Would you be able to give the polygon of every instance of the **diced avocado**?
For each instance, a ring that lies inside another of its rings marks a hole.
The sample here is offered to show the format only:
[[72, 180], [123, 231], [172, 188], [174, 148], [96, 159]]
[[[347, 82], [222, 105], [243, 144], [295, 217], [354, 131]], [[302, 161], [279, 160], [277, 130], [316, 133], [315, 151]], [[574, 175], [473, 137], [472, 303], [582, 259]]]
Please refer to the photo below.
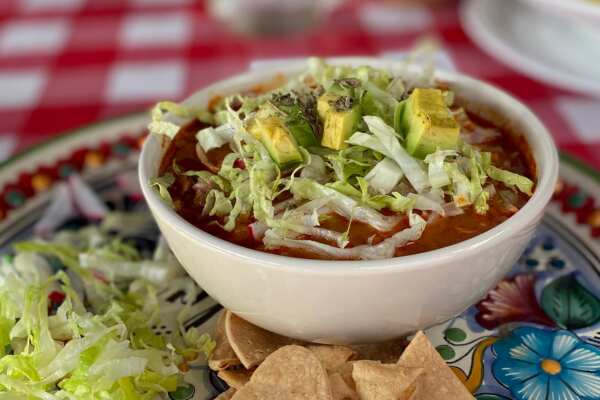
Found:
[[281, 117], [285, 119], [285, 125], [296, 140], [297, 144], [303, 147], [310, 147], [318, 145], [318, 143], [312, 126], [302, 111], [298, 104], [294, 104], [290, 105], [278, 105], [277, 107], [286, 115]]
[[310, 105], [313, 98], [303, 100], [299, 96], [288, 93], [280, 94], [277, 93], [273, 95], [271, 100], [261, 106], [277, 114], [283, 119], [288, 130], [294, 137], [299, 146], [306, 147], [318, 146], [318, 143], [313, 126], [310, 121], [308, 114], [312, 111]]
[[[345, 142], [355, 131], [361, 119], [361, 107], [350, 98], [327, 93], [319, 98], [317, 105], [317, 110], [320, 117], [323, 122], [323, 135], [321, 145], [334, 150], [340, 150], [348, 146]], [[342, 107], [337, 104], [340, 103]]]
[[450, 110], [445, 103], [443, 93], [440, 89], [422, 88], [417, 88], [411, 94], [401, 110], [400, 124], [406, 140], [406, 148], [409, 153], [417, 157], [423, 158], [427, 155], [434, 152], [438, 149], [455, 149], [457, 145], [460, 129]]
[[299, 145], [303, 147], [310, 147], [317, 146], [318, 142], [316, 138], [311, 125], [306, 119], [302, 118], [288, 118], [286, 121], [286, 125], [288, 129], [292, 134]]
[[320, 96], [317, 102], [317, 111], [320, 117], [320, 118], [324, 119], [328, 113], [333, 106], [331, 105], [337, 100], [339, 96], [331, 93], [326, 93]]
[[282, 169], [294, 164], [302, 162], [303, 158], [296, 141], [284, 125], [282, 120], [276, 115], [258, 116], [249, 124], [248, 129], [249, 133], [261, 141], [269, 153], [271, 157]]

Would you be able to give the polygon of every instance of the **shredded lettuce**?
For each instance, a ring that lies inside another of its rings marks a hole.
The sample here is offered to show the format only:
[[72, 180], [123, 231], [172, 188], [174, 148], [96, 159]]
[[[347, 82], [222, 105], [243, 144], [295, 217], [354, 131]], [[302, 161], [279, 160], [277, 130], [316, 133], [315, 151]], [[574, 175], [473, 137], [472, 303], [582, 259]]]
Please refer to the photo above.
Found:
[[486, 214], [489, 210], [490, 207], [488, 203], [490, 196], [489, 192], [486, 191], [482, 191], [477, 197], [474, 204], [475, 209], [478, 214], [482, 214], [482, 215]]
[[406, 87], [403, 81], [400, 77], [396, 77], [389, 83], [386, 89], [386, 91], [390, 93], [396, 100], [400, 100], [407, 94], [406, 91]]
[[396, 248], [403, 246], [418, 239], [421, 235], [427, 223], [419, 216], [413, 214], [411, 218], [411, 226], [398, 232], [376, 245], [369, 245], [367, 244], [349, 248], [341, 248], [332, 246], [319, 242], [311, 240], [292, 239], [283, 237], [275, 230], [269, 230], [265, 233], [265, 237], [264, 241], [267, 248], [276, 248], [283, 247], [301, 249], [310, 251], [320, 255], [337, 259], [383, 259], [393, 257]]
[[174, 103], [168, 102], [161, 102], [154, 107], [151, 112], [151, 117], [152, 121], [148, 126], [149, 131], [155, 134], [164, 135], [172, 139], [173, 139], [181, 127], [175, 123], [163, 120], [166, 112], [167, 112], [167, 107], [171, 107]]
[[445, 158], [456, 156], [457, 152], [450, 150], [439, 150], [428, 155], [427, 155], [424, 161], [428, 166], [428, 173], [429, 181], [433, 189], [434, 188], [441, 188], [449, 185], [451, 181], [445, 167]]
[[209, 191], [205, 201], [204, 207], [202, 211], [202, 216], [226, 216], [230, 214], [233, 209], [230, 199], [220, 190], [213, 189]]
[[148, 126], [148, 130], [153, 134], [164, 135], [172, 140], [181, 128], [179, 124], [169, 120], [168, 116], [184, 120], [192, 118], [196, 118], [208, 123], [212, 122], [212, 116], [206, 109], [194, 109], [172, 101], [161, 101], [155, 105], [151, 111], [151, 121]]
[[361, 205], [360, 202], [334, 189], [306, 179], [296, 179], [291, 187], [291, 191], [295, 198], [313, 200], [320, 198], [328, 198], [330, 207], [335, 211], [349, 220], [353, 219], [367, 224], [379, 231], [390, 231], [399, 223], [399, 217], [393, 216], [385, 216], [372, 208]]
[[168, 189], [175, 181], [175, 177], [171, 174], [167, 173], [167, 174], [157, 177], [150, 179], [150, 185], [155, 188], [158, 192], [161, 198], [166, 204], [171, 205], [174, 203]]
[[79, 262], [83, 268], [93, 268], [94, 270], [103, 272], [106, 277], [112, 281], [118, 282], [119, 280], [144, 279], [155, 284], [159, 285], [174, 277], [183, 273], [182, 269], [177, 269], [170, 265], [161, 262], [157, 262], [149, 260], [135, 261], [128, 260], [124, 258], [120, 259], [112, 259], [93, 252], [79, 253]]
[[505, 170], [503, 170], [492, 165], [490, 165], [486, 171], [490, 178], [494, 180], [499, 181], [510, 187], [516, 187], [522, 192], [530, 196], [531, 196], [534, 184], [530, 179], [521, 175]]
[[356, 200], [367, 206], [377, 210], [388, 209], [395, 212], [403, 213], [413, 208], [415, 202], [414, 199], [404, 196], [397, 192], [393, 192], [388, 195], [371, 195], [368, 189], [369, 183], [363, 178], [359, 178], [358, 180], [360, 188], [357, 188], [346, 182], [335, 182], [326, 185], [332, 188], [339, 192]]
[[391, 110], [394, 110], [398, 102], [396, 98], [391, 94], [383, 89], [377, 86], [376, 84], [369, 81], [363, 81], [365, 88], [372, 97], [376, 101], [384, 105]]
[[384, 155], [388, 152], [381, 142], [373, 135], [363, 132], [355, 132], [346, 142], [353, 145], [365, 147], [378, 152]]
[[379, 158], [375, 153], [366, 148], [355, 146], [351, 146], [336, 153], [326, 155], [327, 163], [326, 163], [333, 171], [338, 181], [347, 182], [352, 176], [364, 176], [370, 168], [371, 168], [378, 162]]
[[359, 66], [352, 72], [351, 76], [355, 77], [359, 79], [364, 83], [369, 83], [373, 85], [378, 89], [382, 90], [387, 89], [391, 82], [392, 78], [390, 74], [386, 70], [373, 68], [369, 66]]
[[385, 158], [376, 165], [365, 177], [365, 179], [373, 190], [384, 195], [390, 193], [400, 181], [404, 175], [401, 168], [390, 158]]
[[308, 58], [308, 75], [312, 77], [317, 83], [328, 89], [333, 84], [335, 80], [348, 77], [352, 74], [353, 68], [346, 66], [340, 66], [328, 65], [323, 59], [315, 57]]
[[[363, 144], [354, 142], [356, 134], [351, 137], [349, 141], [350, 143], [370, 148], [381, 153], [394, 160], [402, 170], [405, 175], [417, 192], [421, 192], [429, 186], [428, 178], [427, 177], [418, 161], [407, 153], [400, 143], [399, 138], [393, 128], [388, 125], [380, 118], [372, 116], [365, 116], [363, 118], [374, 136], [368, 140], [363, 139]], [[376, 145], [371, 147], [372, 143]]]
[[[276, 192], [277, 188], [275, 183], [278, 179], [280, 172], [276, 165], [270, 159], [265, 158], [251, 167], [249, 177], [251, 197], [253, 201], [253, 208], [255, 217], [259, 220], [268, 222], [273, 219], [275, 213], [273, 205], [273, 201], [276, 196]], [[292, 180], [294, 175], [292, 174]]]
[[377, 116], [388, 122], [395, 117], [395, 112], [397, 105], [392, 109], [384, 102], [379, 101], [371, 92], [365, 90], [360, 97], [360, 101], [361, 109], [364, 114], [369, 115]]
[[201, 130], [196, 134], [196, 138], [199, 144], [205, 152], [221, 147], [224, 145], [232, 142], [235, 134], [235, 128], [229, 124], [224, 124], [215, 128], [211, 127], [208, 127]]
[[[0, 398], [94, 400], [102, 399], [153, 400], [176, 390], [182, 378], [178, 365], [204, 354], [208, 355], [214, 348], [214, 340], [194, 328], [186, 329], [182, 327], [171, 335], [155, 333], [151, 327], [161, 319], [162, 300], [156, 295], [159, 289], [183, 279], [183, 271], [162, 240], [153, 254], [144, 255], [135, 248], [97, 226], [91, 226], [79, 230], [56, 233], [44, 241], [36, 240], [14, 244], [15, 255], [2, 257], [0, 273]], [[56, 292], [65, 298], [57, 304], [53, 304]], [[58, 263], [66, 269], [56, 271], [50, 266]]]
[[229, 181], [218, 175], [216, 175], [208, 171], [204, 170], [196, 171], [189, 170], [180, 173], [186, 176], [193, 176], [198, 178], [208, 184], [214, 183], [222, 192], [229, 193], [231, 190], [231, 186]]
[[407, 198], [414, 200], [413, 208], [419, 210], [428, 211], [432, 211], [436, 212], [441, 215], [445, 215], [445, 212], [443, 208], [443, 199], [437, 199], [431, 196], [427, 196], [422, 194], [418, 194], [410, 193]]
[[320, 183], [322, 183], [328, 180], [327, 166], [325, 162], [322, 157], [316, 154], [309, 154], [309, 160], [306, 166], [302, 169], [300, 173], [300, 177], [314, 180]]
[[389, 195], [380, 195], [374, 196], [370, 198], [370, 204], [375, 205], [380, 209], [386, 208], [392, 211], [400, 213], [404, 213], [413, 209], [415, 205], [415, 201], [409, 197], [403, 195], [397, 192], [393, 192]]

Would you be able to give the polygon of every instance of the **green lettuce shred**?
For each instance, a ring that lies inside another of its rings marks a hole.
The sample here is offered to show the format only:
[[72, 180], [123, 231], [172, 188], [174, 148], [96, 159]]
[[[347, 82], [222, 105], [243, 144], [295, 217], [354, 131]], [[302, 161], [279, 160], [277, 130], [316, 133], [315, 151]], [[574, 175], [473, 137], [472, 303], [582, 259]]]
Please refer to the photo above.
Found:
[[155, 188], [158, 192], [161, 198], [166, 204], [171, 205], [174, 203], [168, 189], [175, 181], [175, 177], [171, 174], [167, 173], [165, 175], [153, 178], [152, 177], [150, 181], [150, 185]]
[[[72, 232], [57, 233], [51, 240], [20, 242], [14, 245], [15, 257], [3, 257], [0, 275], [0, 398], [62, 400], [142, 399], [153, 400], [176, 390], [183, 377], [177, 365], [202, 355], [208, 357], [215, 346], [214, 340], [196, 328], [185, 329], [180, 323], [179, 330], [170, 336], [155, 333], [151, 327], [161, 319], [161, 303], [157, 294], [159, 287], [175, 279], [178, 268], [173, 258], [158, 254], [154, 259], [144, 258], [136, 249], [119, 239], [105, 234], [97, 226]], [[64, 299], [53, 313], [48, 295], [56, 291], [63, 293]], [[66, 269], [50, 274], [38, 272], [46, 270], [49, 259], [54, 259]]]
[[524, 176], [505, 170], [503, 170], [492, 165], [487, 168], [487, 173], [491, 179], [501, 182], [510, 187], [516, 187], [522, 192], [530, 196], [532, 195], [533, 188], [534, 184], [530, 179]]

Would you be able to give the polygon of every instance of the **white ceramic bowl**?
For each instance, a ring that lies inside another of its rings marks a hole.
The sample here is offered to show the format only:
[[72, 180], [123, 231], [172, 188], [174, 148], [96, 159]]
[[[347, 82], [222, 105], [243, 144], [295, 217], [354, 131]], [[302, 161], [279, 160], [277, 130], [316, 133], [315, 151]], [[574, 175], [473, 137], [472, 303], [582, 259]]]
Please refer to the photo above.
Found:
[[[550, 135], [537, 118], [522, 104], [507, 94], [489, 85], [462, 75], [438, 71], [437, 78], [449, 83], [459, 98], [468, 98], [469, 109], [476, 110], [525, 135], [530, 144], [538, 167], [537, 188], [529, 202], [507, 221], [472, 239], [444, 248], [426, 253], [378, 261], [320, 261], [285, 257], [248, 249], [217, 238], [194, 227], [165, 205], [146, 182], [156, 174], [163, 151], [159, 138], [150, 137], [144, 145], [140, 161], [139, 170], [144, 195], [161, 230], [176, 256], [192, 277], [215, 299], [238, 315], [257, 325], [281, 334], [306, 340], [327, 343], [361, 343], [389, 339], [450, 319], [480, 299], [503, 278], [521, 254], [533, 233], [553, 192], [557, 177], [558, 163], [557, 153]], [[278, 73], [293, 75], [305, 68], [305, 63], [273, 69], [253, 71], [205, 88], [186, 101], [191, 104], [205, 104], [214, 95], [232, 93], [269, 80]], [[403, 65], [372, 58], [337, 58], [328, 61], [339, 64], [364, 65], [387, 68], [398, 74]], [[416, 73], [405, 69], [404, 73]]]

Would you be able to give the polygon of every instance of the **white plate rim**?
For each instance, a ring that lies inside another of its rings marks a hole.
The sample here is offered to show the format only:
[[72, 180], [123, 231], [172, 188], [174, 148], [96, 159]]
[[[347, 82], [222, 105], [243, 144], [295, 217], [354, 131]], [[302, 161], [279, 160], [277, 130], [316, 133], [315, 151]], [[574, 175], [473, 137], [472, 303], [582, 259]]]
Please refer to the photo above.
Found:
[[536, 5], [536, 7], [550, 8], [552, 13], [566, 13], [580, 18], [584, 18], [589, 21], [594, 19], [600, 21], [600, 4], [595, 5], [588, 1], [584, 0], [571, 0], [567, 1], [563, 0], [524, 0], [530, 3]]
[[600, 82], [594, 82], [551, 67], [528, 56], [516, 50], [508, 43], [488, 29], [480, 18], [481, 9], [494, 0], [466, 0], [461, 3], [459, 12], [462, 25], [469, 37], [486, 53], [497, 60], [508, 66], [526, 74], [534, 79], [542, 81], [553, 86], [560, 87], [569, 91], [576, 91], [600, 98]]

